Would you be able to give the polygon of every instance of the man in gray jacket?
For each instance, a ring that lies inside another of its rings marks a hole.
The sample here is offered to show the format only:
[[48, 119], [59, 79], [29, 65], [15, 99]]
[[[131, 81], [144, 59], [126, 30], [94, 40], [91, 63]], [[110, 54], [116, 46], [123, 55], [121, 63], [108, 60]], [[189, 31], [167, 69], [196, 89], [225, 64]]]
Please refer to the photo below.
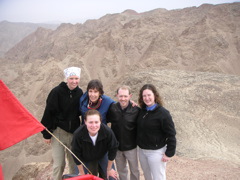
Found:
[[117, 90], [117, 94], [118, 102], [111, 105], [108, 111], [107, 117], [107, 121], [111, 123], [111, 127], [116, 137], [119, 142], [119, 145], [116, 158], [115, 158], [117, 169], [119, 176], [120, 180], [128, 180], [128, 169], [127, 162], [130, 170], [130, 180], [139, 180], [140, 178], [139, 170], [138, 165], [138, 157], [136, 140], [137, 132], [137, 119], [138, 113], [140, 109], [136, 106], [133, 107], [130, 101], [132, 96], [130, 87], [126, 86], [122, 86]]

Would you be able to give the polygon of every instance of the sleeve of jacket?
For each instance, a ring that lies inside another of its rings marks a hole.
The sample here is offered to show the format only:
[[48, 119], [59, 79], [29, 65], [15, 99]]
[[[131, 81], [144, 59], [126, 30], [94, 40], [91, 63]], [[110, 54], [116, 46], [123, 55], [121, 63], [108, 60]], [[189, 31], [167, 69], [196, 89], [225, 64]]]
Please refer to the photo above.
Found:
[[[45, 109], [41, 122], [49, 131], [53, 132], [53, 131], [56, 127], [56, 118], [58, 110], [58, 97], [56, 89], [53, 89], [49, 94], [46, 101], [46, 105]], [[44, 138], [46, 139], [50, 139], [51, 137], [51, 135], [45, 130], [43, 130], [42, 133]]]
[[86, 91], [80, 98], [79, 101], [79, 111], [81, 115], [81, 122], [82, 126], [84, 124], [84, 120], [85, 112], [89, 109], [87, 108], [88, 100], [88, 95]]
[[118, 142], [113, 132], [109, 127], [108, 130], [108, 159], [112, 161], [115, 159], [117, 152], [119, 143]]
[[103, 102], [99, 110], [101, 114], [103, 119], [103, 123], [107, 123], [108, 121], [107, 115], [109, 110], [111, 106], [112, 105], [116, 103], [114, 100], [109, 97], [105, 95], [101, 96], [103, 97]]
[[[81, 127], [79, 127], [74, 133], [72, 141], [72, 149], [71, 149], [74, 154], [80, 159], [82, 152], [81, 148], [82, 146], [81, 141], [79, 139], [79, 132]], [[74, 156], [72, 156], [76, 165], [81, 165], [81, 161], [80, 163]]]
[[107, 123], [111, 123], [112, 110], [115, 103], [112, 103], [109, 108], [106, 116], [107, 122]]
[[170, 157], [174, 156], [176, 149], [176, 132], [174, 123], [170, 114], [167, 110], [164, 113], [163, 125], [163, 129], [166, 139], [167, 149], [165, 153], [168, 157]]

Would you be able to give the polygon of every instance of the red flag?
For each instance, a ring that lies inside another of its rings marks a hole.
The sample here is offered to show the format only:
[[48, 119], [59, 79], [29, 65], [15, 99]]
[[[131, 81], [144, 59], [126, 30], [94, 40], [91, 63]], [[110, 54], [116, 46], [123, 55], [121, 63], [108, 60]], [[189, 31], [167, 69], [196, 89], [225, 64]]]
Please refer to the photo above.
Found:
[[104, 180], [102, 178], [96, 177], [97, 176], [86, 174], [88, 175], [83, 175], [75, 177], [65, 179], [68, 180]]
[[0, 150], [6, 149], [7, 148], [41, 131], [45, 129], [45, 127], [22, 105], [8, 88], [3, 82], [4, 81], [0, 80], [0, 134]]
[[0, 163], [0, 180], [4, 180], [3, 174], [2, 171], [2, 167]]

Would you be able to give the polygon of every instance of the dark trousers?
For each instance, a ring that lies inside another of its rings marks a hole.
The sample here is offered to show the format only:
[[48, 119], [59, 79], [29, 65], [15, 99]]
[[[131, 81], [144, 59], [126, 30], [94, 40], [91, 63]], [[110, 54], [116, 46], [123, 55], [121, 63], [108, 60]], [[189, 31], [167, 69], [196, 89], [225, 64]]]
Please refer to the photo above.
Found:
[[[92, 161], [86, 162], [84, 162], [85, 166], [89, 169], [94, 176], [100, 176], [98, 177], [105, 179], [103, 180], [108, 180], [107, 178], [107, 174], [108, 158], [108, 154], [106, 154], [99, 160]], [[88, 170], [84, 167], [85, 174], [89, 174]], [[116, 180], [112, 177], [109, 177], [109, 180]], [[75, 169], [77, 170], [76, 174], [78, 174], [78, 168]], [[112, 168], [115, 169], [114, 164], [113, 164]]]

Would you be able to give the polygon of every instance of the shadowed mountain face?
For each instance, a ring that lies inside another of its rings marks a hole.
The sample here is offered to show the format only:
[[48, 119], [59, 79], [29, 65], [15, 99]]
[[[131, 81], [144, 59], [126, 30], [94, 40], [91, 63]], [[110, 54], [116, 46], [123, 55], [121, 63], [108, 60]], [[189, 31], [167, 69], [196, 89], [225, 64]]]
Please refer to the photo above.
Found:
[[[138, 92], [142, 85], [146, 83], [152, 83], [156, 85], [165, 103], [165, 107], [171, 112], [177, 131], [177, 138], [178, 142], [177, 151], [177, 156], [199, 159], [211, 158], [240, 164], [239, 153], [240, 116], [239, 112], [240, 82], [240, 3], [231, 3], [233, 4], [208, 5], [169, 11], [162, 9], [158, 9], [140, 14], [134, 11], [128, 10], [120, 14], [107, 15], [97, 20], [90, 20], [83, 24], [63, 24], [55, 30], [39, 29], [25, 38], [14, 47], [7, 52], [1, 61], [0, 72], [1, 78], [29, 111], [40, 120], [45, 106], [45, 101], [49, 91], [63, 80], [63, 69], [69, 66], [78, 66], [82, 68], [81, 80], [80, 85], [84, 91], [89, 80], [97, 78], [103, 82], [105, 93], [114, 99], [114, 92], [120, 84], [126, 84], [133, 88], [133, 100], [137, 102]], [[11, 174], [23, 165], [22, 160], [26, 163], [32, 162], [49, 161], [49, 147], [43, 145], [40, 133], [4, 151], [0, 157], [4, 171]], [[15, 169], [7, 169], [14, 160], [17, 164]]]

